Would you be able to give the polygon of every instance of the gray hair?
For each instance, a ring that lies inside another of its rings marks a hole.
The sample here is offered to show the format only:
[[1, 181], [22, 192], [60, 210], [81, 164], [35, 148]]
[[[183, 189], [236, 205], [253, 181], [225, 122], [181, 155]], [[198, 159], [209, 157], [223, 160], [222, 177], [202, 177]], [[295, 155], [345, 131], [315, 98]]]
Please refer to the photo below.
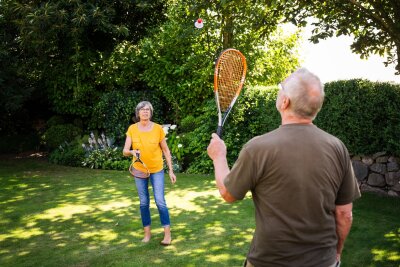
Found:
[[284, 81], [282, 85], [286, 94], [290, 100], [291, 110], [297, 115], [303, 118], [310, 119], [315, 119], [315, 118], [322, 107], [325, 95], [324, 88], [319, 78], [314, 74], [309, 71], [305, 68], [300, 68], [293, 73]]
[[148, 106], [150, 109], [150, 118], [152, 118], [153, 114], [153, 108], [152, 104], [148, 101], [142, 101], [136, 106], [135, 111], [135, 117], [137, 121], [140, 121], [139, 113], [140, 109], [145, 108], [143, 107]]

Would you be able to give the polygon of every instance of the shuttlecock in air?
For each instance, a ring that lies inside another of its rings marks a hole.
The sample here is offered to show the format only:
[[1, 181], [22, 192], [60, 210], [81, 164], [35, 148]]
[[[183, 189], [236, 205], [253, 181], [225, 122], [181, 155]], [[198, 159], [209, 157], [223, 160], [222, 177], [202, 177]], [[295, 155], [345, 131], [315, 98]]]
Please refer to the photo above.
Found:
[[200, 29], [203, 28], [204, 24], [203, 25], [203, 20], [200, 18], [198, 18], [195, 23], [196, 24], [194, 24], [196, 28]]

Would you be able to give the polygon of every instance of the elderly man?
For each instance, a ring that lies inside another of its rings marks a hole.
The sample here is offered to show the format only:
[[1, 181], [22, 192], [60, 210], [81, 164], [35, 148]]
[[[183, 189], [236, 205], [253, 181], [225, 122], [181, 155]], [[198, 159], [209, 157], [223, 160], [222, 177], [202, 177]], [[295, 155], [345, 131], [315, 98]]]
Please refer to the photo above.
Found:
[[254, 138], [244, 145], [237, 160], [230, 171], [227, 163], [225, 143], [214, 133], [208, 148], [208, 153], [214, 164], [216, 184], [223, 199], [228, 202], [243, 199], [247, 192], [251, 191], [255, 209], [256, 228], [246, 262], [244, 266], [265, 266], [328, 267], [339, 266], [341, 253], [352, 223], [352, 202], [360, 196], [358, 185], [354, 175], [349, 155], [345, 145], [337, 138], [323, 131], [312, 123], [322, 106], [324, 98], [324, 90], [319, 78], [306, 69], [302, 68], [291, 74], [282, 84], [276, 100], [276, 107], [281, 116], [281, 125], [278, 129]]

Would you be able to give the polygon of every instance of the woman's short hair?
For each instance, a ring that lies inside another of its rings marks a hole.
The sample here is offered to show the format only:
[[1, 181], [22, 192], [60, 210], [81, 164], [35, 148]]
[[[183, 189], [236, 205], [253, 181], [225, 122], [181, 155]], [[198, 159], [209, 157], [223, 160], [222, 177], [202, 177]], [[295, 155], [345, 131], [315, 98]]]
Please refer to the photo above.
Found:
[[150, 109], [150, 118], [152, 118], [153, 114], [153, 108], [152, 104], [148, 101], [142, 101], [136, 106], [135, 113], [135, 117], [137, 121], [140, 121], [139, 112], [140, 110], [146, 106], [148, 106]]
[[300, 68], [287, 78], [284, 82], [284, 91], [288, 96], [290, 100], [291, 106], [291, 110], [297, 115], [303, 118], [312, 119], [316, 117], [322, 106], [324, 99], [324, 88], [319, 78], [314, 74], [309, 71], [305, 68]]

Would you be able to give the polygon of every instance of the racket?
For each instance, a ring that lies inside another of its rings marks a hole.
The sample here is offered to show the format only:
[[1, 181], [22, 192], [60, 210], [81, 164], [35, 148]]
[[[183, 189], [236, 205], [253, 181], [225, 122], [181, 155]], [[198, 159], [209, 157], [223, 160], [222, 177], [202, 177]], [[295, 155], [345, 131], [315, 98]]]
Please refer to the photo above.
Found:
[[245, 79], [247, 68], [246, 59], [241, 52], [235, 49], [230, 48], [223, 51], [219, 56], [216, 63], [214, 75], [214, 88], [215, 98], [218, 110], [218, 124], [217, 133], [220, 138], [222, 135], [223, 126], [242, 89]]
[[134, 162], [132, 162], [129, 168], [129, 171], [134, 177], [139, 178], [148, 178], [150, 175], [150, 173], [147, 167], [144, 163], [140, 158], [140, 153], [135, 153], [134, 157], [136, 158]]

